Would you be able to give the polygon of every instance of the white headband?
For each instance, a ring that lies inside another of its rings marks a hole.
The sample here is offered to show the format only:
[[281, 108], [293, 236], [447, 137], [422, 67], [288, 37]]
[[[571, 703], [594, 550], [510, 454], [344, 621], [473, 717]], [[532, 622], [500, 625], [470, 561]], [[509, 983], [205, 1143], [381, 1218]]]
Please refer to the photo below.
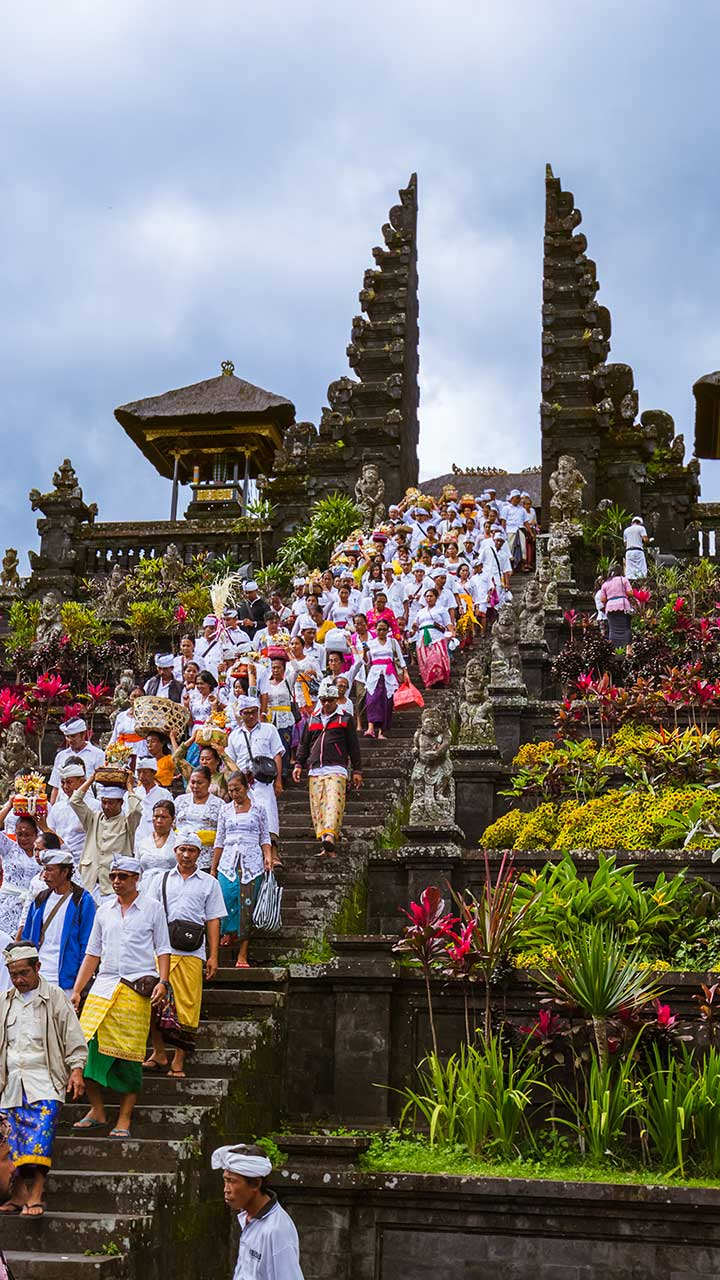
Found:
[[32, 960], [38, 960], [39, 958], [37, 947], [30, 943], [17, 944], [4, 950], [3, 956], [7, 965], [27, 959]]
[[124, 799], [126, 793], [124, 788], [106, 785], [100, 785], [99, 790], [100, 798], [110, 800]]
[[223, 1146], [213, 1152], [211, 1158], [211, 1167], [215, 1170], [222, 1169], [245, 1177], [262, 1178], [268, 1176], [272, 1170], [272, 1164], [268, 1158], [249, 1155], [242, 1147]]
[[142, 867], [139, 860], [130, 856], [116, 855], [113, 859], [111, 864], [110, 871], [118, 871], [125, 872], [136, 875], [142, 874]]

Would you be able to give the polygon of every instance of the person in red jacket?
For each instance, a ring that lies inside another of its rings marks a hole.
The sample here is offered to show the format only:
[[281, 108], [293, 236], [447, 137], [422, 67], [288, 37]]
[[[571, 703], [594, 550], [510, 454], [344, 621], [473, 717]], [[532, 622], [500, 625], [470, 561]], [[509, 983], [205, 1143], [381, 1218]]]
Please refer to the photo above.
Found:
[[316, 836], [320, 841], [319, 857], [335, 858], [345, 808], [349, 765], [352, 769], [352, 785], [357, 790], [362, 784], [360, 748], [354, 719], [345, 712], [338, 709], [338, 688], [326, 678], [321, 683], [318, 693], [320, 712], [314, 712], [305, 720], [297, 750], [293, 778], [298, 782], [306, 765], [308, 770], [310, 808]]

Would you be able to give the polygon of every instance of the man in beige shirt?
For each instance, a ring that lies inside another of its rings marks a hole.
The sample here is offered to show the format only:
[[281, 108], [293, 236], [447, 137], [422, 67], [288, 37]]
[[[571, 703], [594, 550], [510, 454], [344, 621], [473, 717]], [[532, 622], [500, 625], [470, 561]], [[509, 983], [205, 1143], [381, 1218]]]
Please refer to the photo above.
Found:
[[68, 1091], [76, 1099], [84, 1093], [83, 1070], [87, 1057], [87, 1045], [75, 1012], [64, 993], [41, 978], [38, 951], [33, 944], [22, 942], [9, 947], [3, 952], [13, 986], [0, 996], [0, 1111], [9, 1124], [10, 1151], [17, 1173], [12, 1199], [0, 1211], [35, 1217], [42, 1216], [45, 1179], [52, 1162], [52, 1148], [60, 1109]]
[[86, 794], [95, 779], [95, 772], [71, 795], [69, 802], [86, 832], [86, 839], [79, 863], [79, 872], [85, 887], [97, 901], [114, 893], [109, 877], [109, 871], [114, 855], [132, 857], [136, 832], [142, 818], [143, 810], [142, 802], [133, 792], [135, 781], [133, 775], [128, 772], [125, 792], [121, 787], [99, 786], [101, 809], [97, 811], [90, 808], [85, 799]]

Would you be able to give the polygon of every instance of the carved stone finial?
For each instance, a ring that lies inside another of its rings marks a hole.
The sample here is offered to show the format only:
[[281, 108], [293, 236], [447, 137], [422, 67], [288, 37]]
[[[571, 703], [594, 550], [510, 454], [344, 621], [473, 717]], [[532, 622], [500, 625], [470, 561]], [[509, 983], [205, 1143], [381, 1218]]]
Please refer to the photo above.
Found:
[[221, 364], [222, 376], [232, 376], [234, 373], [235, 367], [232, 360], [223, 360]]
[[493, 628], [491, 643], [491, 682], [493, 686], [509, 687], [523, 685], [519, 645], [519, 628], [513, 605], [507, 601], [500, 608], [497, 620]]

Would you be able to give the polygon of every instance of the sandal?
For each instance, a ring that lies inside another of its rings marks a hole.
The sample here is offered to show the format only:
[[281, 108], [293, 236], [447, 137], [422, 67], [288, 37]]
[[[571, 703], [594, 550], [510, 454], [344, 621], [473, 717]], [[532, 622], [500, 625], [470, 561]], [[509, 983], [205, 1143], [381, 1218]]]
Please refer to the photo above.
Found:
[[166, 1070], [168, 1066], [168, 1059], [166, 1058], [164, 1062], [161, 1062], [152, 1056], [142, 1063], [142, 1070], [149, 1072], [161, 1072]]
[[120, 1128], [115, 1128], [109, 1132], [109, 1137], [115, 1139], [129, 1139], [131, 1135], [130, 1129]]
[[101, 1122], [90, 1116], [87, 1116], [72, 1125], [74, 1130], [89, 1130], [99, 1128], [103, 1128], [108, 1124], [107, 1119]]
[[169, 1078], [179, 1079], [183, 1079], [187, 1078], [184, 1070], [174, 1069], [172, 1068], [166, 1073]]
[[[45, 1205], [41, 1202], [33, 1202], [25, 1205], [22, 1211], [22, 1216], [35, 1218], [39, 1218], [43, 1216], [45, 1211]], [[31, 1212], [35, 1210], [40, 1212]]]
[[4, 1205], [0, 1206], [0, 1215], [7, 1215], [9, 1216], [22, 1214], [25, 1206], [12, 1201], [8, 1201]]

